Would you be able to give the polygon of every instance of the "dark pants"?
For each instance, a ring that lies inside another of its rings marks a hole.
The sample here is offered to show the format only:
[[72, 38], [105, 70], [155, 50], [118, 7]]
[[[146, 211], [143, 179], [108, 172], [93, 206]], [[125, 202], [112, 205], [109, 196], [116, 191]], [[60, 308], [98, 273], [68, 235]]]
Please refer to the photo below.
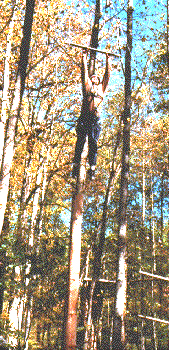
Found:
[[97, 151], [97, 142], [100, 134], [101, 128], [98, 119], [95, 114], [91, 114], [86, 119], [86, 116], [81, 115], [79, 118], [76, 131], [77, 133], [77, 139], [75, 149], [74, 163], [75, 163], [79, 164], [81, 160], [81, 156], [87, 136], [88, 136], [88, 142], [89, 150], [88, 154], [89, 164], [90, 166], [95, 165], [96, 165]]

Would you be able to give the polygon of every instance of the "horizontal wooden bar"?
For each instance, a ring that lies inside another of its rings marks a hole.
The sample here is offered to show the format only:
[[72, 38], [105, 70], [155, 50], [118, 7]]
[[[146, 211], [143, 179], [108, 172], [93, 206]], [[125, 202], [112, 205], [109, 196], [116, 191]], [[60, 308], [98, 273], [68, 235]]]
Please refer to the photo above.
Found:
[[71, 46], [78, 47], [84, 49], [91, 50], [89, 51], [94, 51], [104, 54], [108, 54], [109, 56], [120, 57], [120, 55], [112, 53], [113, 52], [110, 52], [103, 50], [98, 49], [86, 46], [77, 44], [75, 43], [70, 43], [66, 42], [66, 44]]
[[140, 315], [137, 316], [140, 318], [151, 320], [157, 322], [164, 323], [165, 324], [169, 324], [169, 321], [165, 320], [163, 320], [156, 318], [148, 316]]
[[[115, 284], [116, 283], [115, 279], [114, 281], [112, 280], [100, 279], [96, 282], [107, 283], [111, 283]], [[92, 281], [92, 278], [86, 278], [88, 277], [84, 278], [85, 281]]]
[[169, 283], [169, 278], [168, 277], [164, 277], [159, 275], [154, 274], [142, 271], [141, 269], [139, 272], [139, 273], [143, 275], [144, 275], [158, 279], [168, 281]]

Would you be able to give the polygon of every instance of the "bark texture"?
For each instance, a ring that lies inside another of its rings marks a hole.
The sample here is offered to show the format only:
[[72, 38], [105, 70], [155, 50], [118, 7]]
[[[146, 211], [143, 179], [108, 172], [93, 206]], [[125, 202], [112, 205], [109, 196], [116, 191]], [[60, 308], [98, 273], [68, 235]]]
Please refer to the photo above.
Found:
[[126, 299], [127, 277], [126, 254], [126, 241], [127, 219], [127, 208], [128, 190], [129, 168], [130, 139], [130, 120], [131, 98], [131, 62], [132, 40], [132, 18], [133, 8], [132, 1], [128, 0], [127, 19], [127, 42], [125, 60], [125, 101], [124, 112], [122, 117], [123, 125], [123, 138], [122, 161], [121, 177], [120, 190], [120, 196], [118, 218], [118, 255], [117, 264], [116, 287], [115, 304], [113, 322], [113, 331], [111, 348], [114, 350], [121, 350], [125, 349], [125, 325]]
[[7, 201], [8, 192], [10, 175], [10, 171], [13, 158], [14, 151], [14, 147], [16, 132], [16, 127], [20, 113], [21, 106], [24, 89], [25, 86], [26, 72], [28, 61], [29, 52], [31, 36], [33, 19], [34, 8], [35, 4], [35, 0], [27, 0], [26, 5], [25, 16], [23, 30], [23, 37], [21, 42], [20, 53], [16, 83], [12, 105], [10, 109], [10, 115], [6, 127], [6, 132], [3, 150], [1, 167], [0, 176], [0, 233], [2, 229], [4, 218]]
[[[82, 154], [81, 161], [80, 174], [76, 184], [76, 188], [73, 194], [72, 199], [71, 221], [70, 230], [70, 240], [69, 261], [68, 284], [68, 288], [67, 295], [65, 299], [65, 325], [63, 331], [63, 346], [65, 350], [71, 350], [76, 349], [77, 318], [77, 308], [79, 293], [79, 282], [80, 264], [81, 242], [81, 233], [82, 217], [83, 207], [84, 191], [85, 187], [84, 184], [86, 176], [86, 172], [85, 165], [87, 157], [87, 143], [85, 143], [84, 150]], [[100, 12], [100, 0], [96, 0], [95, 17], [94, 24], [92, 29], [91, 40], [90, 46], [94, 48], [98, 47], [99, 26]], [[96, 52], [91, 50], [90, 54], [88, 71], [90, 77], [95, 71], [95, 66]], [[83, 109], [83, 103], [82, 106]]]

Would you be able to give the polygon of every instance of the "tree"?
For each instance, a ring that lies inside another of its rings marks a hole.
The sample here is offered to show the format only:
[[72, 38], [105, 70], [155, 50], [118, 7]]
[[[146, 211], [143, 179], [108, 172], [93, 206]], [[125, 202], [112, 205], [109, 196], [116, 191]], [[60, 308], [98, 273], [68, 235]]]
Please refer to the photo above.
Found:
[[126, 214], [127, 204], [128, 190], [129, 168], [130, 137], [130, 120], [131, 98], [131, 63], [132, 41], [132, 21], [133, 5], [132, 1], [128, 1], [127, 18], [127, 40], [125, 60], [125, 103], [124, 112], [122, 117], [123, 125], [123, 139], [122, 162], [121, 176], [120, 191], [119, 210], [118, 215], [118, 249], [117, 270], [116, 283], [115, 306], [113, 322], [112, 349], [121, 350], [125, 348], [125, 339], [124, 324], [126, 309], [126, 292], [127, 284], [126, 277], [127, 279], [126, 252], [126, 242], [127, 220]]
[[[18, 306], [22, 325], [18, 330], [16, 326], [13, 339], [17, 337], [21, 346], [25, 346], [25, 338], [32, 349], [62, 349], [62, 331], [64, 327], [64, 302], [67, 297], [66, 289], [68, 266], [69, 226], [72, 198], [72, 184], [74, 194], [75, 184], [71, 177], [71, 166], [75, 141], [74, 126], [80, 111], [81, 90], [80, 75], [80, 57], [78, 50], [65, 44], [68, 40], [85, 45], [94, 29], [92, 23], [95, 11], [95, 1], [74, 2], [54, 1], [46, 2], [40, 0], [36, 5], [33, 23], [27, 75], [20, 113], [16, 126], [14, 153], [11, 169], [6, 211], [1, 237], [0, 258], [0, 285], [2, 314], [0, 320], [1, 333], [6, 337], [12, 333], [9, 324], [9, 311], [13, 309], [13, 301], [22, 301]], [[155, 322], [156, 336], [160, 349], [167, 350], [168, 334], [167, 313], [168, 305], [168, 134], [167, 86], [165, 53], [167, 48], [164, 34], [158, 27], [166, 23], [162, 19], [155, 24], [155, 20], [163, 15], [162, 5], [154, 3], [153, 12], [147, 3], [135, 3], [135, 16], [136, 22], [132, 52], [132, 81], [133, 85], [132, 102], [132, 117], [130, 135], [130, 180], [128, 185], [127, 208], [127, 280], [125, 328], [127, 348], [134, 348], [138, 350], [141, 346], [141, 336], [143, 336], [145, 347], [154, 347], [152, 322]], [[110, 347], [114, 310], [115, 284], [118, 262], [118, 211], [121, 163], [123, 116], [122, 110], [124, 102], [123, 49], [125, 45], [126, 9], [121, 2], [107, 2], [106, 10], [102, 5], [102, 16], [99, 20], [99, 47], [106, 47], [110, 52], [121, 48], [121, 55], [116, 66], [111, 58], [112, 69], [110, 82], [104, 102], [102, 128], [98, 144], [98, 155], [95, 181], [82, 188], [83, 202], [81, 206], [83, 213], [78, 216], [82, 219], [81, 236], [77, 234], [81, 252], [80, 263], [75, 266], [80, 273], [80, 278], [77, 278], [76, 292], [79, 291], [75, 318], [77, 322], [77, 339], [76, 344], [81, 350], [84, 346], [84, 336], [88, 323], [89, 327], [85, 346], [105, 349]], [[0, 55], [0, 89], [4, 87], [3, 80], [4, 70], [3, 59], [5, 47], [9, 50], [8, 39], [12, 36], [9, 66], [8, 108], [3, 115], [8, 120], [8, 110], [12, 104], [25, 9], [24, 1], [20, 0], [16, 6], [13, 34], [9, 29], [13, 13], [13, 1], [2, 2], [0, 21], [1, 25], [0, 36], [2, 48]], [[105, 56], [97, 53], [97, 59], [93, 61], [102, 76]], [[155, 247], [155, 257], [156, 271], [152, 274], [153, 258], [152, 260], [153, 242]], [[144, 214], [144, 229], [142, 221], [142, 210]], [[152, 214], [152, 199], [154, 209]]]
[[[84, 183], [86, 175], [85, 164], [87, 156], [86, 150], [88, 149], [87, 145], [85, 142], [84, 150], [81, 159], [81, 163], [80, 174], [77, 179], [76, 186], [72, 199], [72, 210], [70, 232], [70, 240], [69, 263], [68, 287], [68, 291], [65, 302], [66, 307], [65, 314], [66, 312], [65, 324], [66, 322], [65, 337], [65, 350], [74, 349], [76, 348], [77, 317], [77, 310], [79, 291], [79, 283], [80, 263], [81, 241], [81, 231], [82, 219], [83, 205], [84, 187]], [[96, 0], [95, 14], [95, 18], [91, 36], [91, 42], [90, 46], [97, 49], [98, 43], [99, 26], [100, 12], [100, 0]], [[94, 74], [95, 68], [96, 51], [91, 51], [90, 55], [89, 66], [88, 70], [90, 75]]]
[[[9, 184], [10, 174], [10, 170], [13, 157], [14, 141], [15, 143], [16, 128], [20, 113], [23, 95], [25, 86], [26, 72], [28, 61], [29, 52], [31, 37], [33, 18], [34, 8], [35, 4], [34, 0], [27, 0], [26, 5], [25, 16], [23, 30], [23, 37], [21, 42], [20, 51], [20, 56], [18, 66], [17, 76], [16, 81], [14, 95], [11, 106], [9, 119], [7, 121], [6, 129], [5, 131], [6, 133], [4, 141], [3, 150], [1, 169], [0, 188], [0, 196], [1, 200], [0, 209], [0, 233], [2, 229], [7, 200]], [[6, 95], [8, 86], [4, 86], [4, 95]], [[7, 67], [7, 75], [9, 75], [9, 67]], [[6, 107], [1, 111], [6, 113]], [[7, 57], [7, 61], [10, 59]], [[3, 120], [4, 123], [7, 120]]]

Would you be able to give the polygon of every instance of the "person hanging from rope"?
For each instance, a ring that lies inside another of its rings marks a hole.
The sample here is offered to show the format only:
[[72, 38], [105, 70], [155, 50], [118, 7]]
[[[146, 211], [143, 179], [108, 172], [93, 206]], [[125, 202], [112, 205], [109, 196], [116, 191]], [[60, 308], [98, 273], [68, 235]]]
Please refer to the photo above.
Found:
[[88, 174], [90, 180], [94, 179], [96, 162], [97, 154], [97, 143], [100, 133], [101, 129], [99, 121], [100, 110], [106, 88], [108, 84], [110, 75], [109, 62], [109, 56], [110, 55], [106, 54], [106, 64], [105, 71], [102, 82], [100, 80], [100, 76], [96, 75], [89, 76], [87, 65], [87, 49], [84, 49], [82, 53], [81, 77], [82, 81], [82, 89], [83, 99], [82, 104], [81, 113], [78, 120], [76, 131], [77, 135], [77, 139], [75, 149], [75, 153], [73, 162], [73, 166], [72, 177], [75, 178], [79, 176], [81, 157], [87, 135], [88, 137], [88, 145], [89, 147], [88, 158], [90, 169], [89, 167]]

